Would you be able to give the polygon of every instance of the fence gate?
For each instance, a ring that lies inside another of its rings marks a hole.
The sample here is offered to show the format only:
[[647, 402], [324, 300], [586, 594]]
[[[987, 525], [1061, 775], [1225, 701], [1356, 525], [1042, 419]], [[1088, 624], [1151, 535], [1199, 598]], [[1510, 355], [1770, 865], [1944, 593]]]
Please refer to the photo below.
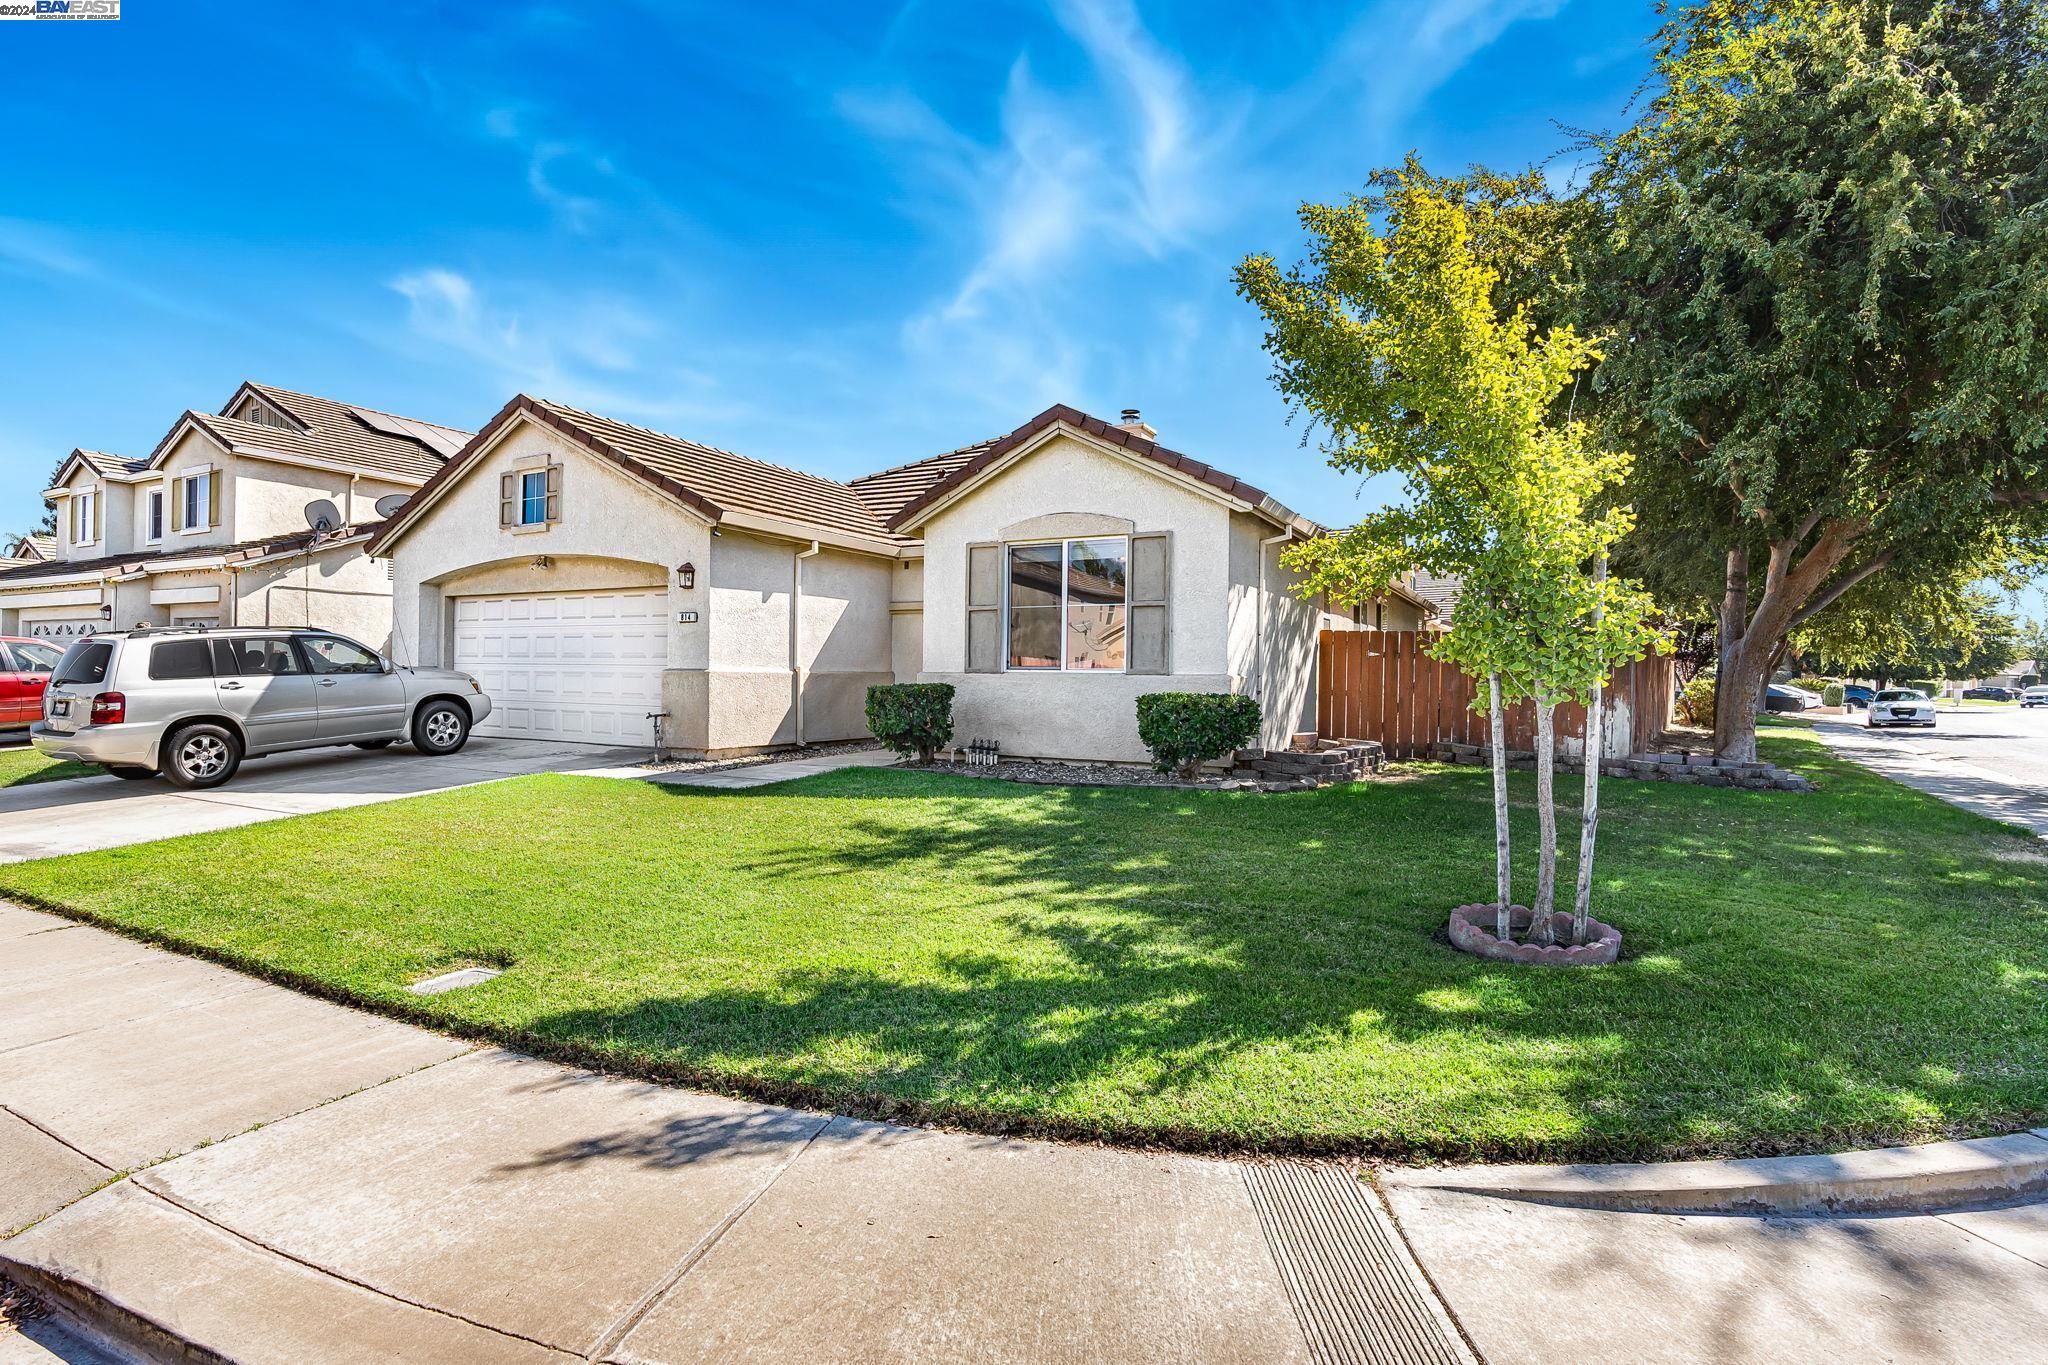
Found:
[[[1414, 758], [1438, 743], [1488, 744], [1489, 720], [1484, 708], [1485, 683], [1425, 652], [1434, 634], [1409, 631], [1325, 631], [1321, 631], [1318, 682], [1318, 732], [1323, 738], [1378, 740], [1391, 758]], [[1669, 724], [1674, 692], [1674, 658], [1654, 655], [1618, 669], [1605, 690], [1609, 753], [1646, 752]], [[1535, 747], [1535, 706], [1525, 701], [1507, 711], [1508, 748], [1526, 750]], [[1555, 709], [1557, 738], [1584, 742], [1585, 707], [1568, 702]]]

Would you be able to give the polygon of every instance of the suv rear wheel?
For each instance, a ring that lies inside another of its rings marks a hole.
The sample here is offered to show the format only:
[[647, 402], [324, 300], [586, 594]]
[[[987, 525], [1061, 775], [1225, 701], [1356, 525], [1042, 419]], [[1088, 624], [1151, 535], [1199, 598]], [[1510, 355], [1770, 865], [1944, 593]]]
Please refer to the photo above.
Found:
[[162, 774], [175, 785], [190, 789], [204, 789], [222, 785], [234, 775], [242, 758], [242, 747], [238, 736], [226, 727], [208, 722], [199, 722], [179, 728], [164, 742]]
[[411, 734], [413, 743], [420, 752], [436, 756], [452, 754], [466, 745], [471, 723], [468, 713], [460, 704], [447, 700], [436, 700], [423, 705], [415, 716]]

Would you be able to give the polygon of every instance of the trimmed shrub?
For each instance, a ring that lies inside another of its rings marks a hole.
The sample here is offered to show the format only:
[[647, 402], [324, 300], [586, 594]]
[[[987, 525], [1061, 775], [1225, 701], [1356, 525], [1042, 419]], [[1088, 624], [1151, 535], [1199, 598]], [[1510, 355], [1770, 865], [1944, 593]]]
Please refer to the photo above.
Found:
[[1714, 724], [1716, 677], [1712, 672], [1703, 672], [1696, 675], [1686, 683], [1677, 703], [1677, 717], [1686, 724], [1711, 729]]
[[1803, 677], [1792, 680], [1791, 686], [1824, 695], [1826, 688], [1831, 684], [1831, 680], [1814, 677]]
[[1193, 781], [1203, 762], [1222, 758], [1247, 745], [1257, 735], [1262, 714], [1256, 699], [1234, 694], [1163, 692], [1141, 695], [1136, 702], [1140, 738], [1152, 754], [1157, 768]]
[[866, 715], [868, 727], [878, 740], [898, 754], [914, 754], [920, 763], [932, 763], [938, 749], [950, 741], [953, 734], [951, 708], [956, 688], [948, 684], [905, 683], [870, 686], [867, 694]]
[[1844, 703], [1846, 694], [1843, 684], [1836, 682], [1829, 682], [1822, 691], [1823, 705], [1830, 707], [1841, 707]]

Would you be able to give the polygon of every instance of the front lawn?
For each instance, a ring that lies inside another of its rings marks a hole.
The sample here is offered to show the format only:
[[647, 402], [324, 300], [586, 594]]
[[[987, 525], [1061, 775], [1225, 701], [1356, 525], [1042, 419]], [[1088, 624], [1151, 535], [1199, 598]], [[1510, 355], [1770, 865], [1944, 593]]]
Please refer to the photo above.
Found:
[[0, 787], [6, 787], [95, 775], [105, 771], [97, 765], [50, 758], [30, 746], [23, 746], [0, 749]]
[[[1597, 911], [1624, 927], [1629, 957], [1604, 971], [1514, 969], [1458, 955], [1436, 938], [1452, 905], [1490, 896], [1493, 836], [1487, 771], [1417, 767], [1396, 780], [1288, 796], [1040, 787], [866, 768], [756, 792], [712, 792], [555, 774], [161, 843], [0, 868], [0, 889], [377, 1008], [606, 1068], [871, 1114], [935, 1118], [985, 1128], [1229, 1148], [1495, 1158], [1611, 1157], [1817, 1149], [2007, 1130], [2048, 1118], [2048, 864], [2042, 844], [1834, 760], [1811, 735], [1780, 729], [1767, 748], [1826, 784], [1809, 796], [1607, 782]], [[469, 962], [507, 966], [498, 980], [432, 998], [407, 994], [406, 983]], [[1515, 774], [1518, 819], [1533, 825], [1528, 777]]]

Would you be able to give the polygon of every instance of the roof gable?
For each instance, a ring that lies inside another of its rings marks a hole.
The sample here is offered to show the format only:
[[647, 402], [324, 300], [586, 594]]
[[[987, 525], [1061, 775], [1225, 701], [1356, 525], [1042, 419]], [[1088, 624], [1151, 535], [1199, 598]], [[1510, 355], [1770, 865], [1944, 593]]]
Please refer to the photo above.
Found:
[[[466, 432], [246, 380], [217, 414], [186, 410], [153, 451], [146, 464], [161, 465], [182, 432], [194, 427], [231, 453], [338, 468], [402, 484], [419, 484], [430, 478], [468, 437]], [[257, 420], [227, 415], [245, 407], [252, 398], [281, 421]]]
[[1062, 425], [1196, 484], [1204, 485], [1219, 495], [1251, 507], [1278, 524], [1307, 536], [1319, 533], [1322, 528], [1281, 505], [1260, 488], [1205, 463], [1161, 445], [1135, 431], [1103, 421], [1063, 404], [1052, 406], [1001, 438], [967, 450], [979, 450], [949, 469], [901, 505], [887, 520], [891, 529], [906, 534], [930, 512], [994, 473], [1046, 431]]
[[510, 423], [523, 420], [556, 432], [592, 456], [607, 461], [715, 523], [753, 517], [781, 529], [866, 542], [887, 554], [903, 543], [855, 489], [846, 484], [520, 393], [512, 399], [470, 442], [422, 487], [372, 544], [371, 553], [382, 553], [495, 443]]

